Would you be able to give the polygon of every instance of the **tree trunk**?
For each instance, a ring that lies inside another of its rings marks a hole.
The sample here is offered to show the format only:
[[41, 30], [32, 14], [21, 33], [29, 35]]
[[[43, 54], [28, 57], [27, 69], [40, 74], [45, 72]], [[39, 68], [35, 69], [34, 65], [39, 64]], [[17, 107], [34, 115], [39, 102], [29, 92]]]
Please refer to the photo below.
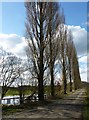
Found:
[[65, 64], [63, 59], [63, 77], [64, 89], [64, 94], [68, 94], [66, 93], [67, 87], [66, 75]]
[[50, 48], [50, 71], [51, 83], [51, 96], [54, 96], [55, 95], [54, 84], [54, 69], [53, 71], [54, 67], [54, 64], [52, 60], [53, 57], [52, 50], [53, 52], [52, 47], [51, 34], [50, 32], [50, 42], [49, 40], [50, 44], [49, 46]]
[[38, 87], [38, 95], [39, 101], [43, 101], [44, 99], [44, 92], [43, 79], [43, 72], [42, 74], [40, 73], [38, 80], [38, 84], [39, 82]]
[[70, 75], [70, 92], [72, 92], [72, 85], [71, 74]]
[[79, 67], [77, 58], [78, 57], [74, 58], [73, 65], [73, 71], [74, 83], [74, 89], [76, 90], [80, 88], [81, 86], [81, 80], [79, 71]]
[[1, 97], [2, 99], [4, 97], [7, 92], [9, 88], [10, 87], [5, 86], [2, 86]]
[[20, 105], [22, 105], [24, 101], [23, 100], [23, 90], [22, 86], [19, 86], [19, 93], [20, 101]]
[[54, 77], [53, 68], [52, 66], [50, 70], [51, 78], [51, 96], [54, 96], [55, 95], [54, 82]]
[[70, 84], [70, 92], [72, 92], [72, 85], [71, 72], [71, 62], [69, 57], [69, 72]]
[[44, 99], [44, 90], [43, 79], [44, 71], [43, 58], [44, 47], [43, 42], [43, 15], [42, 10], [43, 4], [44, 3], [40, 2], [40, 62], [39, 60], [40, 64], [39, 70], [38, 83], [39, 81], [38, 88], [38, 96], [40, 101], [43, 101]]

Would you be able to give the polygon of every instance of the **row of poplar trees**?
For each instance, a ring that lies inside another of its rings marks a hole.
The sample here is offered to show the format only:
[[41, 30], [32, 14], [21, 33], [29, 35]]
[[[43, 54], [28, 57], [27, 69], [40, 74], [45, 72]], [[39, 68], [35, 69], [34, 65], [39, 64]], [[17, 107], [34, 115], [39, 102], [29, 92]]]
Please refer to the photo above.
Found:
[[29, 63], [29, 69], [33, 77], [34, 78], [38, 80], [38, 96], [40, 101], [44, 100], [44, 83], [45, 75], [50, 74], [51, 88], [51, 95], [54, 96], [55, 96], [54, 82], [55, 80], [54, 73], [55, 75], [55, 65], [57, 68], [59, 63], [60, 64], [62, 69], [62, 77], [64, 88], [64, 94], [66, 94], [67, 86], [67, 79], [71, 80], [70, 81], [70, 91], [72, 91], [72, 79], [76, 90], [77, 89], [80, 87], [81, 80], [80, 78], [79, 69], [77, 55], [75, 47], [73, 41], [73, 39], [71, 31], [70, 32], [65, 24], [65, 19], [63, 10], [60, 8], [59, 3], [55, 2], [27, 2], [25, 3], [26, 13], [26, 21], [25, 25], [26, 29], [26, 33], [25, 36], [28, 47], [26, 51]]

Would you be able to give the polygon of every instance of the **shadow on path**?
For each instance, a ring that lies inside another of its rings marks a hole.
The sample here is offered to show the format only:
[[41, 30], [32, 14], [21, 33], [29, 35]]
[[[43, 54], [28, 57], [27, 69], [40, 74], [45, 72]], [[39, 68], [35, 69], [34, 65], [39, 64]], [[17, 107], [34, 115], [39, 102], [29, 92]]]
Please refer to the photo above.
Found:
[[45, 120], [49, 119], [48, 120], [52, 119], [53, 120], [58, 120], [56, 119], [61, 120], [83, 120], [82, 115], [82, 110], [84, 106], [84, 101], [86, 96], [85, 95], [85, 91], [84, 89], [80, 89], [80, 90], [75, 91], [77, 92], [72, 93], [69, 95], [60, 100], [53, 100], [55, 101], [51, 104], [47, 106], [41, 107], [37, 107], [36, 109], [30, 110], [27, 109], [27, 110], [21, 112], [15, 113], [12, 115], [7, 116], [3, 116], [3, 119], [1, 120], [36, 120], [34, 119], [38, 120], [37, 119]]

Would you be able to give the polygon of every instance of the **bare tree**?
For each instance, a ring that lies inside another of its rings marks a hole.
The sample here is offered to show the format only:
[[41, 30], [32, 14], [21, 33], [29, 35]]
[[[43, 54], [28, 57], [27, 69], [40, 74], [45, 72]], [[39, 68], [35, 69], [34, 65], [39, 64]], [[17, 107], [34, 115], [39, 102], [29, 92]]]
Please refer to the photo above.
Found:
[[47, 43], [48, 33], [48, 28], [49, 28], [48, 24], [49, 20], [48, 22], [48, 17], [47, 13], [49, 9], [48, 4], [50, 3], [40, 2], [28, 2], [26, 3], [25, 3], [27, 18], [26, 25], [25, 23], [26, 29], [26, 37], [29, 49], [28, 56], [31, 59], [29, 59], [31, 63], [31, 68], [33, 73], [32, 73], [35, 77], [36, 78], [38, 79], [38, 94], [39, 100], [44, 100], [44, 91], [43, 80], [45, 67], [44, 64], [44, 51]]
[[74, 85], [74, 88], [75, 90], [80, 88], [81, 86], [81, 79], [79, 70], [79, 66], [77, 54], [74, 44], [73, 46], [73, 50], [72, 63], [72, 73]]
[[72, 91], [72, 79], [74, 83], [74, 88], [77, 89], [81, 87], [81, 80], [79, 70], [79, 68], [77, 54], [73, 41], [73, 37], [71, 31], [69, 31], [65, 25], [60, 25], [61, 29], [60, 27], [60, 52], [59, 54], [62, 68], [62, 72], [63, 78], [62, 77], [63, 81], [64, 89], [64, 94], [66, 94], [67, 86], [67, 80], [69, 77], [70, 83], [70, 91]]
[[66, 70], [67, 72], [67, 30], [66, 26], [63, 25], [65, 24], [61, 24], [60, 27], [59, 32], [60, 36], [60, 40], [59, 47], [60, 47], [59, 58], [61, 63], [62, 69], [62, 78], [64, 89], [64, 94], [66, 94], [67, 86], [67, 75]]
[[68, 67], [67, 71], [68, 69], [68, 74], [70, 82], [70, 92], [72, 92], [72, 67], [73, 53], [73, 43], [74, 45], [73, 40], [72, 32], [70, 31], [68, 31], [68, 35], [67, 46], [67, 51], [68, 63]]
[[19, 70], [17, 64], [18, 64], [17, 61], [18, 63], [16, 56], [15, 56], [12, 54], [7, 52], [2, 49], [0, 49], [1, 54], [0, 59], [0, 77], [2, 89], [2, 99], [6, 93], [7, 92], [9, 88], [16, 79], [19, 78], [20, 75], [18, 73]]
[[53, 2], [49, 3], [49, 13], [48, 11], [49, 15], [49, 64], [48, 62], [50, 71], [51, 83], [51, 95], [54, 96], [55, 95], [54, 82], [54, 71], [55, 61], [57, 60], [58, 52], [58, 36], [59, 38], [58, 31], [59, 25], [61, 22], [61, 15], [59, 13], [59, 7], [58, 3], [51, 3]]

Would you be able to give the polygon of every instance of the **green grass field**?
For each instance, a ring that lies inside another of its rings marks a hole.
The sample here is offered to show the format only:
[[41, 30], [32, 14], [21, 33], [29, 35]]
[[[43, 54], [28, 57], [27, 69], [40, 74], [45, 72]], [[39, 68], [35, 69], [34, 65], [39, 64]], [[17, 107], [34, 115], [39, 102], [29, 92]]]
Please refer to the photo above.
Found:
[[[34, 86], [25, 86], [21, 89], [23, 89], [23, 93], [26, 95], [31, 95], [29, 94], [33, 93], [33, 91], [36, 91], [37, 93], [37, 88]], [[8, 96], [19, 95], [19, 89], [16, 87], [10, 87], [5, 96]], [[59, 86], [55, 86], [55, 94], [59, 96], [59, 95], [63, 93], [63, 86], [61, 86], [61, 89]], [[45, 86], [44, 89], [45, 95], [46, 93], [49, 97], [51, 92], [51, 87], [49, 86]], [[67, 84], [67, 93], [70, 93], [69, 87], [70, 88], [69, 84]], [[74, 88], [73, 87], [73, 89], [74, 89]]]
[[[14, 87], [10, 87], [5, 96], [8, 96], [19, 95], [19, 89]], [[26, 86], [27, 87], [23, 87], [23, 92], [22, 90], [23, 94], [28, 95], [29, 95], [33, 92], [35, 88], [34, 87]]]
[[[12, 87], [10, 88], [9, 89], [6, 94], [5, 96], [15, 95], [19, 95], [19, 89], [17, 88]], [[37, 88], [35, 87], [24, 87], [23, 89], [23, 93], [26, 95], [30, 95], [33, 91], [36, 91], [37, 93]], [[50, 92], [50, 86], [45, 86], [44, 90], [46, 94], [50, 95], [51, 90]], [[55, 92], [57, 93], [59, 89], [56, 87], [55, 88]]]

